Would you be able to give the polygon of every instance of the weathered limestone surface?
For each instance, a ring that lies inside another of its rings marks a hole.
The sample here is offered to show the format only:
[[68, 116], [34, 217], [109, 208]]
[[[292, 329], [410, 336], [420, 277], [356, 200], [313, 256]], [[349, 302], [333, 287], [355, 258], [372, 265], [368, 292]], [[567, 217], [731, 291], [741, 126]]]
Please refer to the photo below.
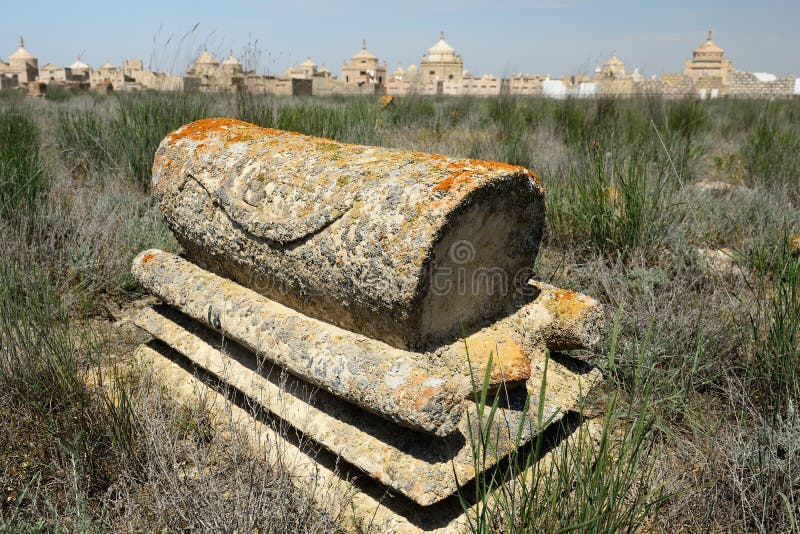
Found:
[[475, 280], [487, 273], [504, 277], [509, 286], [535, 264], [544, 224], [544, 193], [535, 176], [523, 167], [380, 148], [359, 146], [268, 129], [228, 119], [207, 119], [186, 125], [163, 139], [153, 165], [153, 192], [169, 226], [193, 260], [302, 313], [402, 348], [419, 348], [452, 340], [503, 313], [515, 291], [480, 286], [477, 291], [456, 292], [446, 281]]
[[[406, 534], [428, 533], [439, 534], [463, 532], [468, 528], [467, 515], [480, 513], [484, 503], [477, 503], [464, 512], [459, 503], [448, 500], [426, 507], [416, 506], [413, 502], [386, 494], [382, 489], [359, 484], [337, 469], [336, 464], [322, 461], [319, 454], [301, 449], [270, 426], [252, 417], [250, 413], [227, 399], [174, 361], [156, 341], [139, 347], [135, 356], [136, 361], [152, 370], [156, 376], [174, 395], [177, 402], [193, 403], [201, 399], [213, 418], [213, 425], [223, 428], [231, 427], [241, 432], [257, 450], [266, 451], [267, 461], [278, 464], [293, 474], [292, 480], [298, 489], [310, 495], [321, 509], [340, 519], [346, 531], [361, 532], [370, 530]], [[602, 433], [602, 420], [595, 419], [584, 423], [582, 432], [597, 441]], [[544, 470], [562, 453], [559, 445], [538, 461]], [[515, 492], [513, 485], [498, 487], [489, 499], [502, 492]], [[340, 516], [343, 498], [347, 502], [345, 517]], [[523, 471], [518, 478], [527, 477], [529, 471]]]
[[[421, 439], [330, 395], [322, 391], [315, 391], [297, 380], [281, 375], [281, 369], [276, 369], [233, 344], [223, 345], [218, 335], [164, 306], [144, 309], [136, 319], [136, 324], [199, 366], [240, 391], [332, 452], [375, 479], [423, 506], [431, 505], [455, 493], [459, 483], [463, 485], [476, 476], [470, 441], [470, 422], [475, 436], [478, 417], [473, 401], [467, 402], [457, 430], [444, 439]], [[529, 379], [530, 407], [526, 415], [522, 412], [527, 388], [511, 391], [494, 416], [490, 431], [496, 449], [489, 453], [483, 467], [488, 469], [518, 446], [526, 443], [541, 430], [535, 420], [538, 412], [539, 390], [545, 376], [545, 356], [543, 352], [533, 365], [535, 371]], [[543, 412], [544, 426], [554, 423], [576, 405], [581, 394], [585, 394], [600, 379], [600, 372], [588, 366], [573, 371], [553, 359], [547, 363]], [[518, 432], [521, 440], [515, 443]]]
[[470, 390], [464, 377], [454, 376], [451, 370], [410, 353], [307, 317], [224, 278], [199, 268], [179, 257], [167, 252], [151, 250], [137, 256], [132, 270], [136, 279], [151, 292], [190, 317], [226, 334], [261, 356], [280, 364], [294, 374], [359, 406], [405, 426], [441, 436], [451, 433], [461, 417], [462, 405]]
[[604, 316], [602, 304], [594, 298], [569, 290], [561, 289], [545, 283], [531, 280], [527, 283], [537, 291], [532, 300], [525, 303], [515, 312], [497, 322], [520, 334], [518, 339], [521, 344], [528, 347], [544, 344], [548, 349], [556, 351], [567, 351], [593, 348], [601, 339]]
[[168, 303], [194, 319], [225, 334], [261, 356], [284, 366], [295, 375], [372, 412], [409, 427], [443, 436], [453, 431], [459, 419], [462, 400], [471, 396], [473, 385], [482, 388], [490, 355], [489, 389], [522, 382], [531, 377], [531, 360], [542, 356], [546, 348], [557, 349], [589, 348], [597, 341], [602, 311], [598, 302], [586, 296], [536, 283], [537, 297], [513, 314], [459, 341], [428, 353], [405, 351], [310, 318], [201, 268], [171, 253], [154, 249], [141, 253], [134, 261], [132, 271], [138, 282]]
[[[312, 461], [283, 436], [266, 432], [297, 459], [313, 484], [324, 481], [353, 495], [353, 509], [360, 518], [376, 517], [381, 527], [393, 531], [449, 531], [466, 526], [456, 491], [538, 435], [558, 441], [578, 422], [572, 410], [602, 377], [591, 365], [549, 352], [591, 348], [599, 341], [603, 312], [599, 302], [587, 296], [530, 280], [544, 225], [544, 193], [535, 176], [523, 167], [347, 144], [264, 128], [228, 119], [210, 119], [188, 124], [162, 140], [153, 167], [153, 193], [171, 229], [186, 250], [188, 260], [163, 250], [145, 250], [134, 261], [132, 271], [137, 281], [166, 304], [142, 310], [134, 322], [156, 338], [137, 352], [182, 395], [190, 389], [212, 395], [204, 383], [233, 388], [233, 404], [261, 407], [322, 448]], [[484, 386], [499, 404], [496, 413], [483, 412], [474, 399]], [[229, 411], [244, 425], [264, 426], [259, 420], [232, 406]], [[478, 464], [473, 457], [477, 438], [488, 447]], [[399, 496], [384, 508], [381, 503], [388, 490]], [[341, 479], [331, 469], [341, 459], [345, 472]]]

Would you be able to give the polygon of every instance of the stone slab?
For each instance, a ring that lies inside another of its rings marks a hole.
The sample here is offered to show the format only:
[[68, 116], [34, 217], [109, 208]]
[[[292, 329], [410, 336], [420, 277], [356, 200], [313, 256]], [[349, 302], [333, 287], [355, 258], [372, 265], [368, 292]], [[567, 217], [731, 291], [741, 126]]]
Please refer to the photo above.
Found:
[[[475, 475], [469, 436], [477, 434], [478, 417], [473, 402], [467, 402], [456, 432], [442, 439], [400, 428], [320, 390], [312, 388], [233, 343], [226, 343], [220, 334], [204, 327], [165, 305], [153, 309], [145, 308], [135, 321], [138, 325], [199, 366], [207, 370], [254, 400], [301, 432], [371, 477], [420, 505], [430, 505], [452, 496], [459, 485], [469, 482]], [[528, 442], [539, 430], [534, 420], [523, 416], [522, 408], [527, 400], [530, 404], [530, 414], [537, 414], [539, 389], [546, 368], [543, 420], [549, 424], [561, 418], [601, 378], [599, 371], [579, 362], [550, 359], [546, 360], [543, 352], [540, 360], [534, 362], [527, 386], [501, 394], [501, 406], [495, 414], [491, 432], [498, 449], [486, 459], [485, 467], [490, 468], [517, 446], [516, 435], [520, 436], [519, 445]]]
[[[134, 359], [155, 375], [178, 403], [202, 402], [217, 427], [234, 428], [247, 438], [254, 450], [265, 453], [268, 462], [278, 464], [292, 474], [291, 480], [297, 489], [312, 497], [319, 508], [339, 520], [347, 532], [389, 532], [403, 534], [446, 534], [468, 531], [469, 517], [478, 514], [484, 503], [471, 504], [465, 511], [457, 499], [448, 499], [432, 506], [422, 507], [400, 496], [394, 496], [379, 485], [353, 477], [351, 473], [341, 470], [335, 459], [326, 456], [323, 451], [310, 451], [291, 440], [282, 432], [276, 431], [271, 425], [253, 417], [251, 412], [232, 402], [181, 365], [168, 347], [155, 340], [138, 348]], [[584, 434], [597, 441], [601, 431], [601, 421], [596, 419], [582, 423]], [[568, 437], [538, 460], [541, 465], [551, 463], [571, 437]], [[516, 491], [512, 484], [495, 489], [489, 498], [493, 499], [501, 492], [507, 495]], [[521, 472], [518, 478], [527, 476], [527, 472]]]
[[132, 271], [136, 280], [155, 295], [194, 319], [232, 338], [256, 354], [281, 364], [301, 378], [387, 419], [415, 429], [444, 436], [454, 429], [460, 418], [460, 403], [470, 395], [475, 386], [482, 387], [487, 376], [490, 389], [522, 383], [530, 377], [532, 359], [539, 358], [546, 348], [559, 350], [590, 347], [598, 338], [603, 315], [602, 306], [590, 297], [537, 282], [529, 286], [533, 294], [508, 316], [469, 335], [464, 339], [425, 353], [402, 350], [308, 317], [168, 252], [152, 249], [141, 253], [134, 261]]

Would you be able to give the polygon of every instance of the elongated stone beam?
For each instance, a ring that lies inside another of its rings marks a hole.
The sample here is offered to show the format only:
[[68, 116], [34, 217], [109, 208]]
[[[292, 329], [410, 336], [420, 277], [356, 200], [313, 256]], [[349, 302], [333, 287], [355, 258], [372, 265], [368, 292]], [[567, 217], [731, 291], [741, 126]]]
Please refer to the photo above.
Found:
[[[479, 420], [475, 403], [467, 401], [465, 413], [455, 432], [443, 439], [410, 439], [396, 427], [377, 417], [290, 377], [232, 343], [224, 343], [217, 334], [175, 310], [163, 305], [155, 308], [144, 308], [134, 318], [136, 324], [180, 354], [235, 388], [321, 445], [370, 476], [423, 506], [427, 506], [453, 495], [459, 486], [471, 481], [476, 474], [468, 423]], [[519, 390], [509, 393], [509, 401], [500, 407], [484, 427], [496, 440], [482, 467], [488, 469], [514, 449], [528, 442], [537, 432], [539, 389], [544, 380], [546, 387], [542, 411], [543, 421], [552, 424], [578, 404], [581, 394], [586, 395], [600, 377], [599, 371], [588, 367], [576, 372], [553, 360], [549, 361], [546, 376], [543, 353], [535, 363], [536, 372], [529, 380], [532, 391], [530, 409], [526, 414], [520, 411], [526, 393]]]
[[[382, 374], [390, 361], [407, 374], [425, 382], [425, 376], [446, 377], [445, 391], [471, 398], [473, 387], [482, 388], [488, 375], [487, 387], [493, 390], [504, 384], [511, 386], [522, 383], [531, 377], [531, 356], [541, 356], [542, 345], [524, 346], [522, 332], [527, 328], [537, 328], [533, 321], [521, 326], [509, 318], [480, 330], [466, 338], [428, 353], [405, 351], [305, 316], [166, 251], [152, 249], [143, 252], [134, 259], [132, 271], [136, 280], [158, 297], [205, 325], [220, 331], [259, 354], [284, 366], [295, 374], [337, 395], [343, 389], [349, 392], [348, 400], [380, 414], [382, 409], [370, 408], [359, 395], [361, 389], [351, 391], [342, 385], [338, 374], [343, 367], [358, 376], [393, 384], [403, 377]], [[365, 352], [375, 358], [385, 358], [378, 367], [361, 369]], [[293, 350], [288, 355], [281, 352], [275, 339], [293, 343]], [[359, 387], [373, 387], [368, 380], [357, 380]], [[413, 392], [402, 389], [396, 393], [404, 398]], [[409, 387], [405, 380], [401, 380], [402, 388]]]
[[594, 298], [574, 291], [563, 289], [538, 281], [529, 281], [528, 285], [535, 289], [537, 293], [533, 301], [524, 305], [498, 323], [518, 334], [517, 340], [524, 345], [533, 346], [544, 344], [548, 349], [556, 351], [591, 349], [600, 341], [604, 322], [604, 312], [602, 304]]
[[[454, 388], [472, 393], [472, 387], [494, 389], [523, 382], [530, 377], [530, 361], [539, 357], [544, 349], [562, 350], [592, 347], [599, 337], [603, 309], [595, 299], [534, 281], [538, 294], [533, 301], [521, 306], [516, 312], [460, 340], [427, 353], [418, 353], [396, 349], [383, 343], [309, 318], [167, 252], [154, 249], [143, 252], [134, 260], [133, 273], [137, 280], [160, 297], [206, 325], [219, 330], [224, 328], [214, 314], [202, 307], [207, 306], [219, 309], [237, 308], [236, 321], [227, 326], [226, 334], [254, 350], [262, 343], [259, 336], [262, 331], [285, 327], [280, 323], [276, 328], [270, 315], [277, 309], [279, 317], [291, 317], [296, 328], [331, 330], [338, 345], [325, 348], [320, 357], [334, 359], [321, 367], [337, 368], [337, 358], [356, 366], [359, 362], [357, 356], [366, 350], [400, 362], [417, 362], [421, 369], [435, 368], [437, 373], [444, 373], [449, 376]], [[301, 352], [292, 356], [300, 361], [297, 365], [304, 368], [309, 366]], [[208, 288], [204, 289], [203, 282], [210, 287], [225, 287], [224, 292], [216, 294]], [[282, 336], [292, 337], [295, 330], [287, 330]], [[323, 382], [314, 382], [336, 394]], [[202, 308], [202, 312], [191, 313], [192, 308]], [[281, 362], [265, 352], [265, 357]], [[454, 385], [461, 380], [467, 384]]]
[[458, 342], [440, 348], [435, 353], [462, 363], [468, 361], [474, 385], [481, 389], [484, 383], [490, 355], [492, 360], [488, 375], [488, 388], [493, 389], [501, 385], [513, 383], [526, 378], [520, 367], [539, 358], [545, 350], [562, 351], [594, 348], [601, 338], [604, 316], [602, 304], [589, 296], [536, 281], [529, 281], [528, 285], [533, 289], [534, 293], [518, 304], [516, 308], [503, 318]]
[[158, 147], [153, 167], [153, 193], [167, 223], [191, 260], [304, 314], [398, 347], [416, 350], [443, 345], [501, 316], [513, 299], [516, 289], [528, 279], [539, 249], [545, 218], [544, 193], [535, 175], [524, 167], [383, 148], [359, 146], [259, 127], [230, 119], [204, 119], [187, 125], [168, 135]]
[[456, 375], [444, 364], [430, 361], [418, 354], [407, 352], [307, 317], [224, 278], [206, 271], [175, 255], [164, 251], [147, 250], [135, 258], [132, 270], [135, 279], [155, 295], [192, 318], [232, 338], [260, 356], [284, 366], [289, 372], [354, 404], [404, 426], [439, 436], [446, 436], [454, 430], [462, 414], [463, 402], [470, 390], [465, 377]]

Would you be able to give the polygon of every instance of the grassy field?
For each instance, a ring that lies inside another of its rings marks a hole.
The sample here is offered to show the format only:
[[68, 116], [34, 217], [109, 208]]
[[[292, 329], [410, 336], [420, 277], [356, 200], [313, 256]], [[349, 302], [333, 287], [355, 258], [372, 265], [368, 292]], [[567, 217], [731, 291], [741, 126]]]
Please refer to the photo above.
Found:
[[354, 142], [523, 164], [537, 172], [548, 192], [548, 228], [536, 278], [597, 297], [607, 306], [607, 335], [591, 361], [603, 371], [605, 384], [586, 399], [586, 413], [603, 413], [605, 433], [597, 446], [579, 435], [549, 469], [534, 468], [519, 500], [500, 499], [472, 521], [473, 531], [727, 531], [800, 532], [800, 348], [800, 258], [790, 252], [790, 237], [800, 231], [800, 101], [547, 100], [527, 98], [399, 98], [385, 111], [374, 98], [291, 99], [246, 95], [149, 94], [118, 96], [67, 95], [36, 102], [0, 92], [0, 237], [4, 244], [0, 272], [0, 530], [169, 530], [193, 528], [280, 532], [335, 532], [335, 518], [317, 511], [307, 497], [292, 490], [290, 471], [264, 465], [262, 453], [249, 450], [234, 430], [211, 426], [202, 407], [178, 406], [150, 380], [146, 371], [123, 366], [143, 337], [125, 317], [145, 297], [128, 272], [133, 255], [147, 247], [178, 249], [149, 198], [150, 168], [155, 148], [166, 133], [195, 118], [230, 115], [259, 124]]

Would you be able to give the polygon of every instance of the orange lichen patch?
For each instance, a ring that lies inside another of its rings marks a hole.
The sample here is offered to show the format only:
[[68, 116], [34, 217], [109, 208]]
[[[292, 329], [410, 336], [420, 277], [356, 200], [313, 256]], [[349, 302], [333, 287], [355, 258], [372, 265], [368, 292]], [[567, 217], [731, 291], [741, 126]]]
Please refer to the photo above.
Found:
[[584, 301], [580, 294], [570, 290], [557, 289], [553, 293], [554, 299], [545, 303], [548, 309], [557, 316], [568, 316], [573, 317], [579, 315], [589, 307], [588, 303]]
[[468, 159], [469, 163], [475, 165], [479, 165], [488, 169], [489, 170], [499, 170], [511, 172], [527, 174], [529, 171], [524, 167], [519, 165], [515, 165], [499, 162], [486, 160]]
[[490, 373], [490, 385], [494, 386], [502, 381], [511, 382], [526, 380], [530, 377], [530, 359], [524, 352], [521, 346], [513, 339], [509, 333], [495, 330], [488, 330], [479, 332], [470, 336], [465, 340], [466, 346], [463, 352], [464, 358], [469, 357], [473, 370], [476, 383], [481, 384], [484, 379], [489, 356], [492, 355], [492, 365]]
[[448, 164], [447, 163], [446, 168], [447, 170], [459, 172], [464, 170], [464, 166], [462, 162], [452, 162]]
[[206, 139], [211, 134], [224, 132], [233, 127], [238, 126], [245, 126], [259, 128], [255, 125], [228, 118], [213, 118], [209, 119], [203, 119], [190, 123], [167, 135], [167, 139], [170, 144], [182, 139], [188, 139], [197, 141]]
[[440, 191], [447, 191], [464, 184], [468, 184], [474, 181], [473, 172], [471, 171], [463, 171], [447, 177], [434, 186], [431, 191], [435, 192]]
[[417, 391], [417, 395], [414, 400], [413, 404], [416, 409], [421, 411], [425, 410], [428, 406], [434, 399], [435, 395], [439, 390], [438, 388], [430, 387], [425, 387]]
[[447, 158], [448, 157], [443, 155], [437, 154], [430, 154], [426, 156], [429, 157], [427, 158], [434, 160], [446, 160]]
[[151, 260], [155, 258], [156, 254], [157, 253], [151, 252], [147, 252], [142, 258], [141, 263], [145, 264], [146, 263], [150, 262]]
[[478, 165], [488, 170], [497, 170], [517, 174], [521, 174], [528, 177], [541, 189], [540, 179], [535, 173], [521, 165], [514, 165], [506, 163], [485, 160], [469, 159], [468, 162], [473, 165]]

